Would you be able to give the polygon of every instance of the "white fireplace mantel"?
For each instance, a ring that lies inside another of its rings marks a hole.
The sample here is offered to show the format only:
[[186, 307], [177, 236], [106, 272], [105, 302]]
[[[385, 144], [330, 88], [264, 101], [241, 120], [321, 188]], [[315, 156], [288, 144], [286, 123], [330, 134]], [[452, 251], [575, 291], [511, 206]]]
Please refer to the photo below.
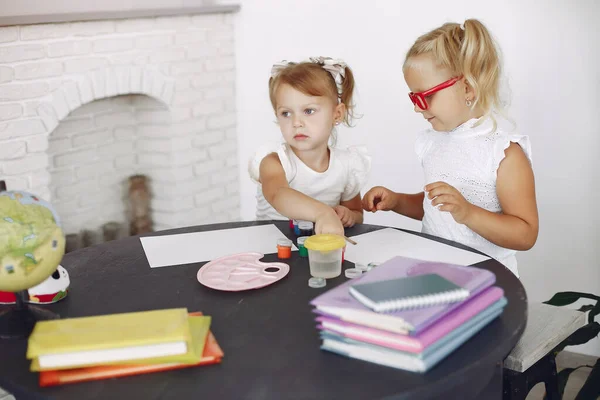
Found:
[[[152, 216], [157, 230], [189, 225], [236, 220], [240, 210], [235, 99], [234, 13], [238, 6], [205, 1], [184, 0], [182, 4], [160, 0], [119, 0], [127, 9], [93, 9], [118, 5], [117, 1], [45, 1], [22, 0], [9, 7], [0, 1], [0, 29], [0, 180], [6, 181], [9, 189], [28, 191], [52, 202], [61, 216], [66, 233], [93, 228], [124, 213], [122, 184], [130, 175], [143, 174], [149, 177], [153, 197]], [[36, 14], [24, 14], [25, 9], [36, 10]], [[73, 11], [64, 13], [67, 2]]]
[[218, 1], [212, 0], [109, 0], [97, 1], [83, 0], [74, 2], [68, 1], [24, 0], [17, 1], [7, 0], [0, 0], [0, 26], [27, 25], [33, 24], [120, 19], [126, 19], [197, 14], [235, 13], [239, 10], [240, 6], [236, 4], [222, 4]]

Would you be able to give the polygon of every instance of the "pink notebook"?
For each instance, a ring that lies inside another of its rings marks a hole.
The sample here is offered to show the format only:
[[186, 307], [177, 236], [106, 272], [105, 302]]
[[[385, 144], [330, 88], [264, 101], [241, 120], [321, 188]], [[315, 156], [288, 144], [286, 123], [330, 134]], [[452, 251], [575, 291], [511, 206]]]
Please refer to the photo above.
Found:
[[466, 302], [460, 307], [445, 316], [432, 326], [415, 336], [404, 335], [371, 328], [329, 317], [319, 317], [315, 319], [320, 323], [319, 329], [330, 331], [349, 338], [398, 350], [413, 353], [421, 353], [428, 347], [485, 310], [490, 306], [502, 298], [504, 291], [498, 287], [491, 287]]
[[398, 256], [391, 259], [362, 275], [325, 292], [311, 301], [318, 313], [339, 318], [345, 321], [399, 333], [409, 332], [414, 335], [422, 331], [453, 310], [461, 306], [463, 302], [440, 305], [421, 309], [404, 310], [382, 314], [374, 312], [362, 304], [349, 293], [349, 287], [356, 284], [380, 281], [403, 277], [435, 273], [469, 291], [470, 295], [467, 300], [494, 284], [496, 277], [491, 271], [469, 266], [461, 266], [452, 264], [426, 261]]

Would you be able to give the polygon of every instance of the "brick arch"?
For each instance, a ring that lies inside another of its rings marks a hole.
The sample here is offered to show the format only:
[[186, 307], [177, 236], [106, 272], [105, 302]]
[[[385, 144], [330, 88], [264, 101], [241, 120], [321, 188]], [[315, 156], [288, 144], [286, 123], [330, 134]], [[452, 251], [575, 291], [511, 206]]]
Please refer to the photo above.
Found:
[[50, 94], [42, 98], [37, 108], [37, 114], [45, 126], [46, 134], [50, 134], [69, 113], [82, 106], [93, 101], [115, 96], [133, 94], [142, 94], [154, 98], [168, 106], [170, 105], [174, 94], [174, 80], [167, 77], [158, 71], [138, 66], [127, 65], [129, 66], [110, 66], [77, 75], [66, 81], [57, 89]]
[[[39, 138], [38, 145], [47, 148], [50, 135], [69, 114], [80, 107], [97, 100], [123, 95], [139, 94], [148, 96], [170, 107], [172, 101], [175, 86], [173, 78], [168, 77], [154, 69], [140, 66], [126, 65], [124, 66], [109, 66], [74, 75], [66, 76], [61, 85], [49, 94], [39, 99], [39, 104], [36, 109], [40, 128], [35, 135]], [[41, 179], [30, 177], [28, 187], [40, 196], [50, 201], [53, 199], [49, 189], [50, 177]], [[32, 155], [26, 154], [24, 159], [29, 161], [31, 165], [42, 164], [47, 167], [48, 163], [48, 152]]]
[[[239, 177], [237, 158], [233, 24], [221, 15], [201, 15], [128, 20], [84, 21], [75, 23], [35, 25], [10, 30], [7, 44], [0, 45], [7, 55], [2, 71], [0, 90], [0, 179], [6, 180], [10, 189], [29, 191], [56, 203], [61, 201], [55, 189], [70, 184], [53, 175], [56, 160], [49, 157], [57, 148], [68, 149], [69, 143], [50, 142], [54, 135], [58, 140], [62, 124], [79, 110], [81, 116], [88, 112], [80, 106], [124, 94], [141, 94], [162, 106], [140, 99], [139, 110], [128, 106], [133, 115], [135, 165], [161, 189], [154, 192], [153, 218], [159, 229], [239, 218]], [[65, 125], [66, 131], [79, 129], [83, 133], [85, 125]], [[126, 140], [129, 133], [114, 134], [114, 142]], [[111, 113], [106, 113], [101, 122], [110, 125]], [[82, 164], [86, 162], [85, 153], [81, 156]]]

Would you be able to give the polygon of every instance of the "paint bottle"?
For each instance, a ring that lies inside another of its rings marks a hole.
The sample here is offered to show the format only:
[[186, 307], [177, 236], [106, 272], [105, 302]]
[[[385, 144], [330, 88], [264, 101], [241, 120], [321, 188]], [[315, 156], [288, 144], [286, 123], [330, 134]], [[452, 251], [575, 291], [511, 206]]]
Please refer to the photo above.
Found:
[[283, 259], [289, 259], [291, 256], [292, 241], [286, 238], [282, 238], [277, 241], [278, 258]]
[[296, 220], [292, 220], [294, 233], [299, 236], [299, 232], [298, 221]]
[[297, 238], [297, 243], [300, 257], [308, 258], [308, 250], [304, 245], [305, 240], [309, 237], [307, 236], [302, 236]]
[[315, 277], [311, 277], [308, 282], [308, 284], [310, 287], [317, 288], [321, 288], [326, 286], [326, 280], [323, 278]]
[[363, 271], [356, 268], [349, 268], [344, 271], [347, 278], [352, 279], [362, 275]]
[[368, 270], [368, 266], [364, 264], [360, 263], [355, 263], [355, 268], [363, 272], [366, 272]]
[[307, 221], [299, 221], [298, 224], [299, 235], [302, 236], [312, 236], [313, 234], [313, 222]]

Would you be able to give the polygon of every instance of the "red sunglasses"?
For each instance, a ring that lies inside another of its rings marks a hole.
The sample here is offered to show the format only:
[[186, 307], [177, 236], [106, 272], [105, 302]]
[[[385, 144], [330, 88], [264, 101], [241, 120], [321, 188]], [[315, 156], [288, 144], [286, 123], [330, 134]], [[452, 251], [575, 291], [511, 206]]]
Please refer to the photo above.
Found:
[[416, 93], [412, 92], [408, 94], [413, 104], [417, 106], [422, 110], [428, 110], [429, 106], [426, 100], [426, 97], [430, 96], [439, 91], [447, 88], [452, 86], [462, 78], [462, 76], [459, 76], [446, 81], [432, 88], [425, 91]]

